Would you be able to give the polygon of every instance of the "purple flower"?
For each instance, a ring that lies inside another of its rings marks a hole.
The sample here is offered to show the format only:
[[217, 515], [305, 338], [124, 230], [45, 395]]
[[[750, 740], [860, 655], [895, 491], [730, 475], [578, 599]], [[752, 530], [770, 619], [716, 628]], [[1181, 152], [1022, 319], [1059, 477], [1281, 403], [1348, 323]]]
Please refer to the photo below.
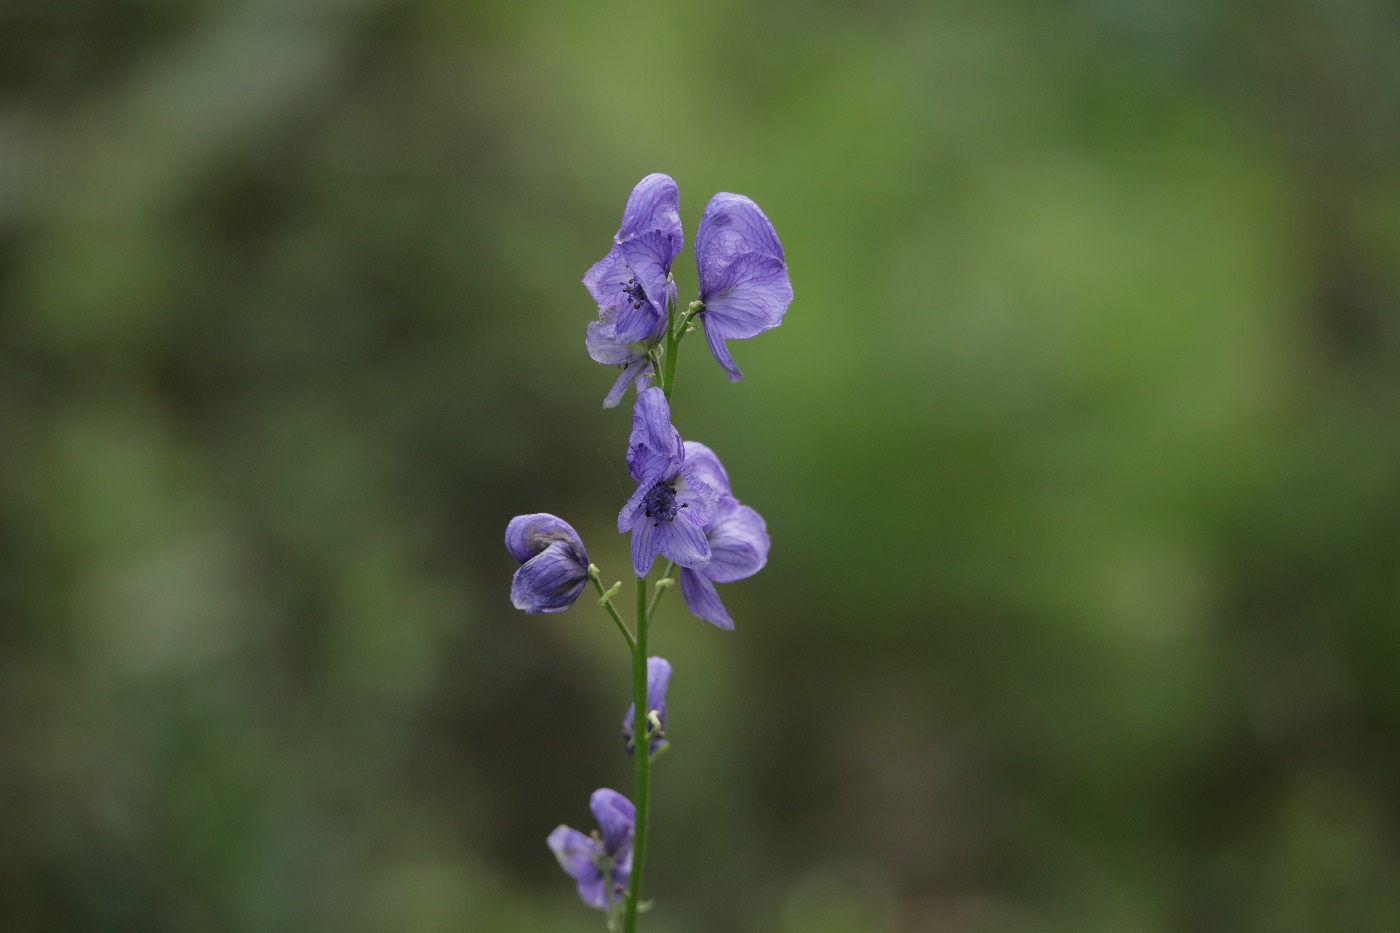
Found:
[[586, 344], [589, 354], [596, 362], [618, 366], [621, 371], [603, 404], [604, 409], [617, 407], [630, 381], [634, 383], [639, 393], [646, 385], [647, 378], [654, 368], [648, 353], [649, 348], [646, 343], [621, 341], [617, 335], [617, 310], [609, 308], [601, 311], [600, 320], [590, 324], [587, 329]]
[[564, 612], [577, 600], [588, 578], [588, 556], [578, 533], [565, 521], [547, 512], [516, 516], [511, 520], [506, 531], [505, 542], [507, 549], [522, 565], [514, 575], [511, 591], [512, 604], [517, 608], [531, 614]]
[[763, 519], [755, 510], [741, 504], [733, 497], [726, 472], [714, 452], [699, 442], [687, 441], [684, 445], [687, 464], [699, 480], [715, 491], [719, 498], [716, 514], [704, 531], [711, 553], [711, 561], [703, 567], [681, 569], [680, 580], [682, 594], [692, 614], [725, 630], [732, 630], [734, 625], [715, 588], [714, 583], [729, 583], [752, 576], [766, 564], [770, 542]]
[[675, 289], [669, 278], [672, 263], [683, 247], [684, 240], [679, 213], [679, 196], [677, 184], [667, 175], [658, 173], [647, 176], [638, 183], [629, 197], [612, 249], [584, 275], [583, 282], [600, 308], [618, 312], [612, 323], [615, 341], [624, 344], [658, 339], [665, 326], [668, 300], [673, 299]]
[[696, 236], [695, 249], [703, 308], [699, 313], [711, 351], [733, 383], [743, 377], [728, 350], [727, 339], [746, 339], [779, 325], [793, 295], [783, 250], [772, 224], [753, 201], [741, 195], [720, 192], [707, 205]]
[[588, 836], [561, 823], [549, 836], [547, 842], [565, 872], [576, 880], [579, 895], [585, 904], [600, 910], [608, 910], [624, 896], [631, 868], [635, 812], [634, 804], [616, 791], [604, 788], [595, 791], [591, 796], [590, 807], [601, 830]]
[[[649, 657], [647, 664], [647, 701], [648, 719], [654, 712], [660, 725], [649, 744], [649, 754], [654, 755], [663, 746], [667, 744], [665, 737], [666, 709], [665, 695], [673, 669], [667, 660], [659, 657]], [[629, 707], [622, 726], [622, 733], [629, 754], [633, 754], [635, 746], [635, 718], [636, 710], [634, 701]]]
[[714, 516], [718, 501], [716, 495], [685, 461], [685, 447], [670, 421], [668, 404], [660, 387], [650, 387], [638, 393], [627, 457], [629, 473], [639, 487], [618, 514], [619, 533], [632, 532], [631, 551], [637, 577], [647, 576], [658, 553], [682, 567], [702, 567], [710, 561], [710, 549], [704, 530]]

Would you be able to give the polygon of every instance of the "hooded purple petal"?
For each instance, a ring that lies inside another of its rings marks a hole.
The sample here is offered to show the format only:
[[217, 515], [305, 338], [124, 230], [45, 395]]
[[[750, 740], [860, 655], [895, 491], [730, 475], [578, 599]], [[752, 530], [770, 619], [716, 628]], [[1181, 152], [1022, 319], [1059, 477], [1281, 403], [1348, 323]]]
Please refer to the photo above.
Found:
[[773, 225], [753, 201], [745, 196], [724, 192], [715, 195], [706, 206], [697, 232], [695, 254], [700, 276], [702, 300], [711, 291], [712, 276], [742, 253], [756, 253], [784, 260], [784, 252]]
[[715, 583], [729, 583], [755, 575], [766, 563], [770, 545], [765, 522], [756, 511], [731, 499], [724, 502], [706, 532], [711, 548], [711, 562], [700, 572]]
[[664, 330], [668, 299], [675, 291], [668, 279], [671, 267], [684, 242], [678, 208], [678, 190], [674, 181], [663, 174], [654, 174], [642, 179], [629, 196], [622, 222], [609, 252], [584, 275], [583, 282], [600, 309], [617, 311], [617, 335], [622, 342], [645, 341], [655, 342]]
[[512, 579], [511, 598], [514, 606], [528, 613], [552, 613], [565, 611], [573, 604], [581, 593], [588, 576], [588, 557], [581, 540], [574, 529], [560, 518], [547, 513], [536, 513], [514, 517], [508, 525], [505, 538], [507, 549], [522, 564]]
[[718, 595], [712, 582], [701, 575], [699, 571], [684, 569], [680, 575], [680, 585], [682, 594], [689, 610], [696, 616], [725, 630], [733, 630], [734, 624]]
[[[661, 724], [661, 730], [664, 734], [666, 726], [666, 709], [665, 696], [672, 670], [671, 665], [665, 659], [658, 657], [649, 657], [647, 667], [647, 697], [648, 713], [655, 711]], [[629, 754], [634, 752], [635, 724], [635, 703], [631, 703], [623, 722], [622, 732]], [[650, 753], [655, 754], [659, 747], [666, 741], [662, 738], [653, 738], [650, 744]]]
[[665, 698], [672, 672], [672, 667], [668, 661], [658, 656], [648, 657], [647, 680], [647, 697], [648, 709], [657, 711], [664, 727], [665, 719]]
[[770, 221], [750, 198], [721, 192], [708, 203], [696, 237], [695, 252], [700, 281], [700, 299], [705, 308], [700, 313], [710, 348], [732, 382], [743, 377], [726, 346], [727, 339], [746, 339], [779, 325], [793, 295], [782, 246]]
[[677, 183], [669, 176], [662, 173], [653, 173], [643, 178], [633, 189], [626, 204], [620, 228], [615, 237], [615, 242], [620, 243], [639, 235], [654, 231], [662, 232], [674, 240], [673, 258], [683, 246], [683, 233], [679, 212], [679, 193]]
[[506, 548], [516, 560], [523, 563], [555, 542], [562, 542], [570, 545], [577, 551], [586, 568], [587, 556], [583, 543], [575, 530], [563, 519], [548, 513], [533, 513], [514, 517], [508, 524], [505, 539]]
[[616, 858], [630, 851], [635, 821], [635, 808], [632, 802], [621, 794], [611, 789], [601, 788], [592, 793], [590, 807], [601, 831], [604, 852]]
[[516, 608], [531, 614], [563, 612], [570, 608], [580, 595], [588, 578], [586, 563], [581, 563], [570, 546], [560, 542], [555, 542], [520, 567], [512, 577], [511, 600]]
[[712, 449], [702, 443], [694, 441], [685, 441], [683, 445], [684, 449], [684, 464], [693, 479], [709, 487], [720, 498], [732, 495], [730, 482], [725, 469]]
[[638, 393], [633, 415], [633, 423], [627, 456], [629, 472], [633, 479], [642, 485], [653, 482], [675, 470], [683, 460], [684, 452], [679, 433], [671, 426], [668, 404], [661, 387], [650, 387]]

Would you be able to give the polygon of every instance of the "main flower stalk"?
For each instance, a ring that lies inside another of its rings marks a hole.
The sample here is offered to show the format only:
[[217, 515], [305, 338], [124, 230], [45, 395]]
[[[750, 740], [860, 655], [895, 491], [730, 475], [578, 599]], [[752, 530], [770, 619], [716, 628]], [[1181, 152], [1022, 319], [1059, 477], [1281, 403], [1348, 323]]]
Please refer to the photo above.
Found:
[[[727, 345], [778, 326], [793, 296], [782, 247], [769, 220], [749, 197], [717, 193], [706, 208], [693, 244], [700, 287], [698, 297], [682, 310], [671, 268], [685, 241], [679, 213], [679, 190], [673, 178], [658, 172], [643, 178], [631, 192], [609, 252], [584, 275], [583, 283], [598, 306], [599, 318], [587, 327], [585, 345], [594, 361], [619, 369], [603, 407], [616, 407], [631, 386], [636, 396], [626, 457], [628, 474], [638, 486], [618, 513], [617, 532], [631, 535], [630, 555], [636, 580], [635, 636], [612, 601], [624, 584], [607, 587], [574, 528], [557, 516], [543, 512], [516, 516], [507, 526], [505, 547], [520, 565], [512, 579], [511, 602], [526, 613], [560, 613], [574, 605], [588, 584], [628, 645], [632, 660], [633, 705], [623, 716], [622, 739], [635, 760], [635, 803], [611, 788], [597, 788], [589, 803], [599, 830], [587, 835], [562, 823], [548, 837], [546, 843], [588, 907], [605, 912], [611, 933], [636, 933], [638, 915], [650, 905], [641, 902], [649, 826], [651, 760], [668, 749], [666, 692], [673, 667], [665, 657], [648, 657], [649, 622], [665, 589], [677, 587], [690, 614], [723, 630], [735, 627], [715, 588], [754, 575], [766, 562], [770, 542], [762, 517], [735, 497], [728, 475], [715, 452], [697, 441], [684, 441], [671, 420], [670, 399], [674, 390], [680, 343], [691, 330], [703, 328], [709, 348], [732, 382], [742, 377]], [[668, 561], [649, 598], [647, 582], [657, 559]]]
[[635, 715], [634, 728], [635, 743], [636, 791], [635, 795], [636, 817], [633, 846], [633, 863], [625, 905], [624, 933], [635, 933], [638, 908], [644, 871], [649, 813], [649, 785], [650, 753], [647, 688], [647, 654], [648, 610], [646, 581], [644, 577], [637, 577], [637, 629], [632, 650]]

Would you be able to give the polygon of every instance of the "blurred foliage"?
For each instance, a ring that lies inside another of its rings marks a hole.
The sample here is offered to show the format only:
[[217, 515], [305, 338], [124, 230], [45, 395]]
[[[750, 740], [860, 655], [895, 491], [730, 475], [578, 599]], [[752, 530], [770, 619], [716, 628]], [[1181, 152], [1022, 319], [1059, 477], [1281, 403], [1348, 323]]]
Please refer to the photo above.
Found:
[[[12, 931], [567, 931], [600, 929], [542, 843], [557, 822], [584, 825], [595, 786], [631, 787], [616, 728], [627, 702], [626, 658], [599, 609], [527, 618], [510, 609], [503, 529], [511, 514], [545, 509], [570, 518], [609, 577], [628, 566], [612, 517], [624, 498], [627, 413], [598, 408], [612, 377], [582, 352], [592, 308], [577, 279], [605, 251], [631, 184], [652, 170], [677, 177], [689, 236], [710, 193], [736, 189], [760, 202], [784, 239], [797, 296], [783, 328], [733, 347], [747, 378], [730, 387], [697, 338], [684, 345], [674, 415], [681, 432], [719, 450], [741, 496], [765, 514], [775, 543], [766, 572], [724, 591], [739, 630], [705, 629], [668, 597], [652, 643], [677, 665], [669, 706], [673, 749], [659, 767], [648, 930], [782, 933], [1397, 930], [1400, 911], [1400, 14], [1381, 0], [883, 3], [449, 2], [445, 0], [120, 0], [0, 5], [0, 928]], [[696, 285], [686, 253], [676, 268], [683, 301]]]

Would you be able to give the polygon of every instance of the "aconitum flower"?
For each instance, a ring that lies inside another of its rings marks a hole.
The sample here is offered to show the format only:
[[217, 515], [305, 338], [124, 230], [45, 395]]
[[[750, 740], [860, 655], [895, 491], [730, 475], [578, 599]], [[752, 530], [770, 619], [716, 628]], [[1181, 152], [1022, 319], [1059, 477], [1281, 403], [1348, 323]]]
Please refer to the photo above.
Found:
[[679, 213], [679, 196], [677, 184], [668, 175], [657, 173], [641, 179], [629, 197], [612, 249], [584, 275], [583, 282], [602, 311], [617, 311], [613, 324], [616, 340], [622, 344], [656, 340], [664, 329], [667, 318], [667, 302], [674, 297], [674, 286], [669, 277], [672, 263], [683, 247], [684, 240]]
[[766, 564], [770, 543], [764, 520], [755, 510], [738, 502], [733, 496], [727, 474], [714, 452], [699, 442], [687, 441], [684, 445], [687, 464], [698, 478], [716, 492], [720, 501], [715, 515], [705, 530], [712, 560], [703, 567], [682, 569], [680, 576], [681, 591], [687, 606], [694, 615], [725, 630], [732, 630], [734, 625], [715, 588], [714, 583], [729, 583], [752, 576]]
[[576, 880], [579, 895], [585, 904], [600, 910], [608, 910], [624, 897], [632, 864], [632, 850], [635, 821], [635, 808], [632, 802], [618, 792], [604, 788], [595, 791], [591, 796], [590, 807], [601, 831], [586, 835], [565, 825], [558, 826], [548, 837], [547, 843], [566, 873]]
[[[649, 753], [654, 756], [660, 748], [668, 744], [665, 738], [666, 709], [665, 696], [672, 670], [670, 663], [661, 657], [649, 657], [647, 664], [647, 702], [648, 720], [654, 712], [660, 725], [658, 731], [649, 742]], [[622, 726], [622, 734], [629, 754], [633, 754], [635, 749], [635, 718], [636, 710], [634, 701], [629, 707]]]
[[589, 558], [579, 535], [567, 522], [547, 512], [515, 516], [508, 525], [505, 538], [506, 549], [523, 565], [514, 574], [511, 591], [512, 604], [517, 608], [531, 614], [564, 612], [573, 604], [581, 593], [588, 578]]
[[704, 307], [699, 313], [712, 354], [728, 374], [729, 381], [736, 382], [743, 377], [727, 348], [726, 340], [750, 338], [779, 325], [793, 295], [784, 253], [772, 224], [753, 201], [741, 195], [722, 193], [714, 195], [704, 211], [695, 241], [695, 252], [700, 283], [700, 300]]
[[718, 503], [716, 495], [685, 462], [685, 449], [678, 432], [670, 424], [669, 408], [662, 389], [653, 386], [638, 393], [627, 457], [629, 473], [639, 487], [619, 513], [618, 528], [620, 533], [632, 532], [631, 550], [636, 576], [646, 577], [659, 553], [682, 567], [702, 567], [710, 561], [710, 549], [704, 530], [713, 517]]
[[618, 338], [616, 320], [619, 312], [614, 309], [603, 309], [599, 321], [590, 324], [587, 330], [586, 345], [590, 356], [597, 362], [620, 367], [621, 371], [603, 403], [603, 408], [612, 408], [618, 405], [629, 383], [634, 383], [639, 392], [646, 387], [647, 378], [654, 368], [645, 343], [623, 341]]

